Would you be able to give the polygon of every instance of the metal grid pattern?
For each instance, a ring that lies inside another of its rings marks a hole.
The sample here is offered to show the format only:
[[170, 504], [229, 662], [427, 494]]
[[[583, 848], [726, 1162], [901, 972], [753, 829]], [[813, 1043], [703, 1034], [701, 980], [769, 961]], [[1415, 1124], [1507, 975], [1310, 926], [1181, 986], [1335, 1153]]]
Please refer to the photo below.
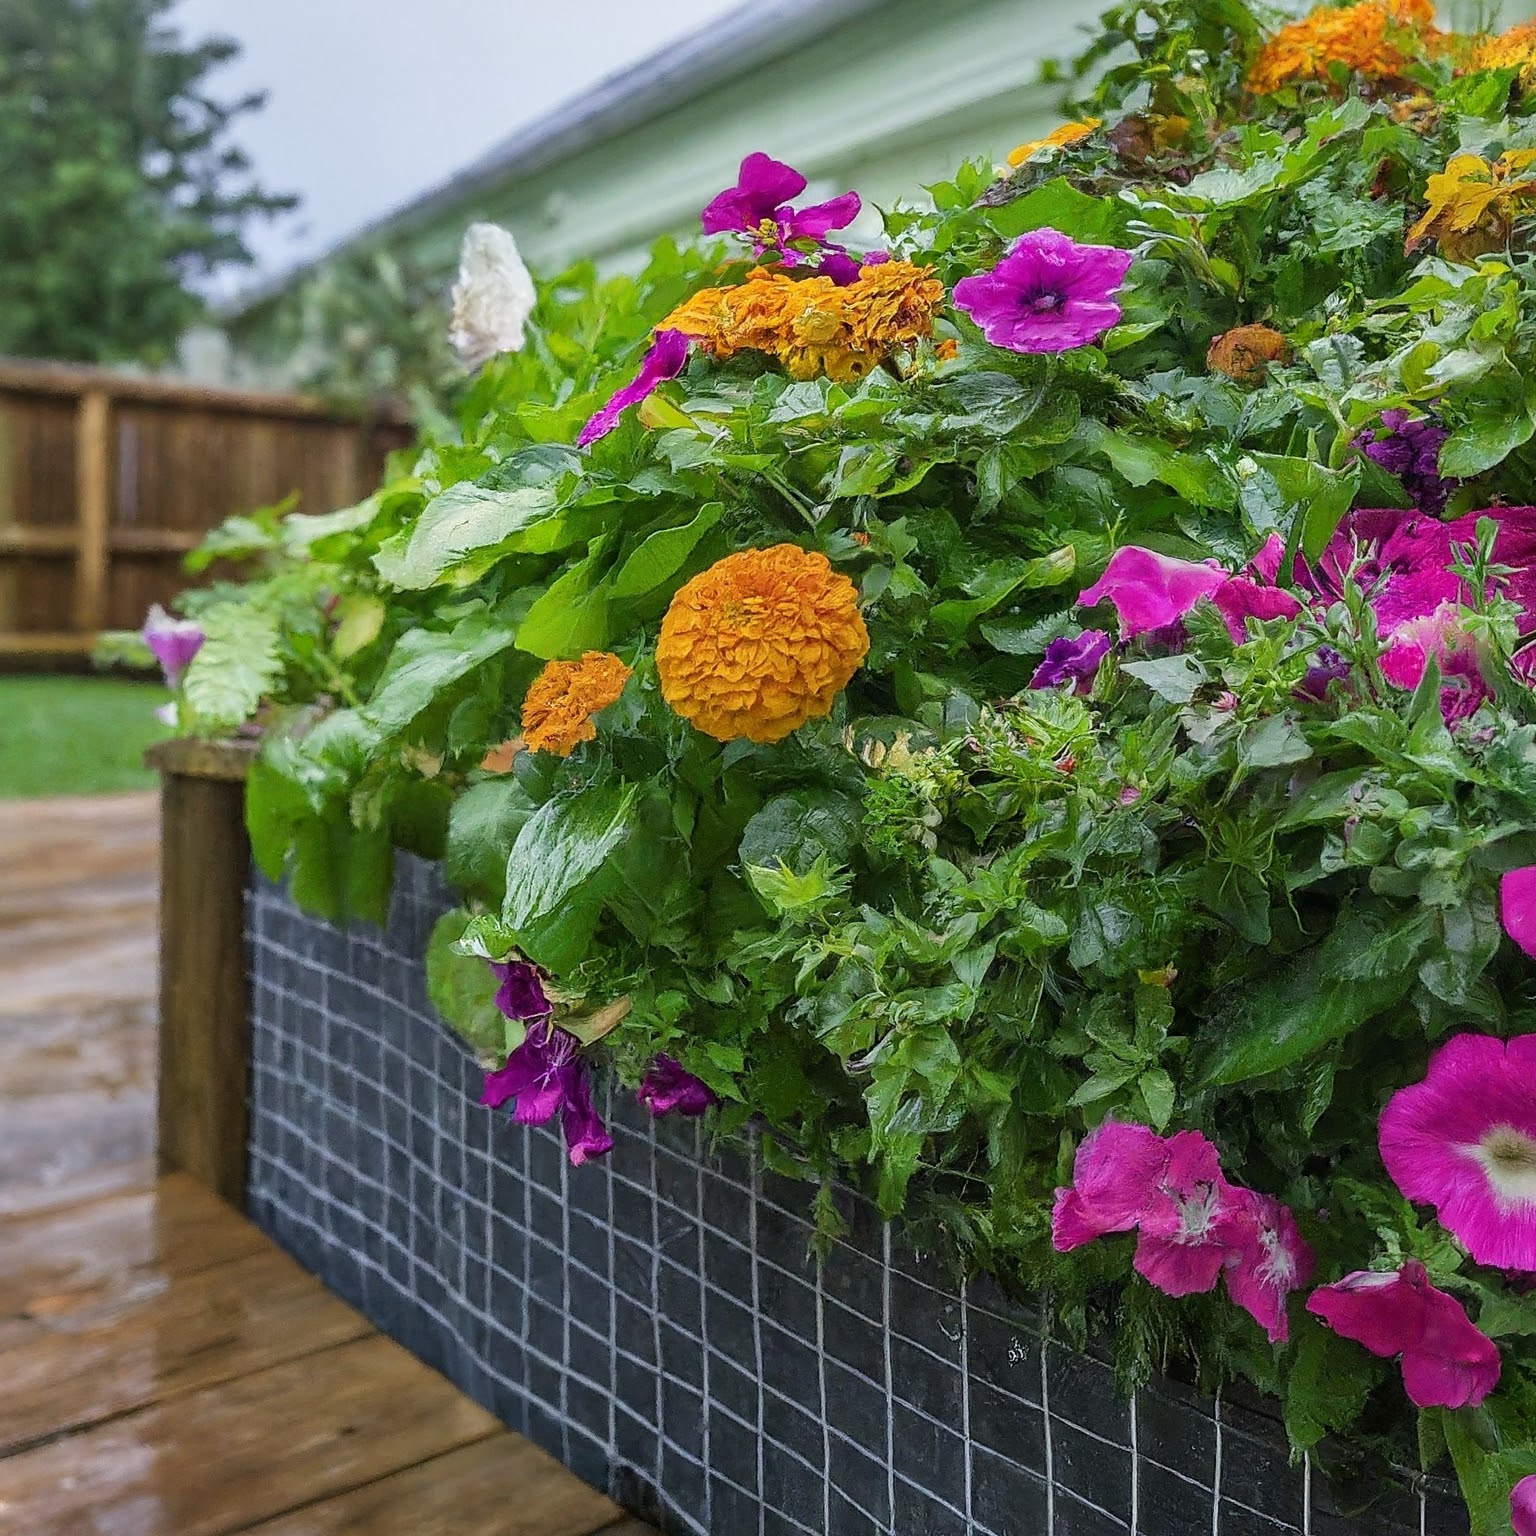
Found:
[[343, 1297], [504, 1420], [629, 1508], [679, 1536], [1436, 1536], [1464, 1536], [1467, 1521], [1454, 1498], [1391, 1490], [1365, 1516], [1340, 1517], [1310, 1466], [1291, 1466], [1278, 1427], [1252, 1405], [1209, 1401], [1168, 1382], [1121, 1402], [1104, 1363], [1041, 1340], [1037, 1320], [983, 1280], [957, 1291], [856, 1196], [842, 1199], [849, 1232], [822, 1266], [811, 1259], [806, 1187], [767, 1172], [751, 1150], [707, 1153], [697, 1121], [652, 1121], [627, 1093], [600, 1090], [616, 1146], [610, 1159], [571, 1169], [558, 1130], [518, 1127], [477, 1106], [481, 1069], [429, 1008], [419, 956], [447, 897], [434, 867], [402, 857], [389, 927], [341, 933], [299, 912], [279, 890], [257, 879], [249, 907], [254, 1003], [250, 1214]]

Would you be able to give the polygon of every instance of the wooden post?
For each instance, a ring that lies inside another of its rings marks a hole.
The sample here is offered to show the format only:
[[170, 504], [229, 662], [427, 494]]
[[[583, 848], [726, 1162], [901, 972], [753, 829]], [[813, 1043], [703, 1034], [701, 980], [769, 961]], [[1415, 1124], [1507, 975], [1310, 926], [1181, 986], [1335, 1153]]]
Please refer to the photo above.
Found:
[[244, 824], [243, 783], [254, 747], [178, 740], [152, 746], [146, 760], [162, 774], [162, 869], [160, 907], [160, 1017], [158, 1091], [158, 1155], [161, 1172], [183, 1171], [236, 1207], [243, 1207], [246, 1187], [250, 1023], [248, 970], [244, 934], [245, 890], [251, 854]]
[[90, 389], [80, 395], [76, 419], [77, 521], [79, 533], [73, 619], [75, 630], [83, 635], [95, 635], [105, 624], [108, 565], [108, 544], [111, 515], [111, 399], [104, 389]]

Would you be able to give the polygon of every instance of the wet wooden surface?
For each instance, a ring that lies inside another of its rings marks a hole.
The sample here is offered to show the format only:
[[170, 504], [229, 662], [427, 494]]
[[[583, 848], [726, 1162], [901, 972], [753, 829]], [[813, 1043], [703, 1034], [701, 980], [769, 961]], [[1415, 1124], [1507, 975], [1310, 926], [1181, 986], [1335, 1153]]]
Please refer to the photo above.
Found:
[[185, 1176], [153, 1178], [156, 798], [131, 795], [100, 800], [0, 802], [0, 1531], [25, 1536], [602, 1536], [645, 1536], [646, 1529], [501, 1424], [329, 1293], [247, 1221]]

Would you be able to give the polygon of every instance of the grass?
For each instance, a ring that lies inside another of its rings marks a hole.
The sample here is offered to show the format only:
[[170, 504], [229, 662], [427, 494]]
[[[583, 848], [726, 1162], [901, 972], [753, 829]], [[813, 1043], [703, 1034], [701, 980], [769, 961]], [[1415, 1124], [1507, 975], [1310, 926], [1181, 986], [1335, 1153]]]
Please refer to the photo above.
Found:
[[152, 712], [169, 697], [164, 688], [148, 683], [89, 677], [0, 677], [0, 800], [74, 794], [100, 794], [153, 788], [156, 777], [142, 766], [145, 747], [168, 734]]

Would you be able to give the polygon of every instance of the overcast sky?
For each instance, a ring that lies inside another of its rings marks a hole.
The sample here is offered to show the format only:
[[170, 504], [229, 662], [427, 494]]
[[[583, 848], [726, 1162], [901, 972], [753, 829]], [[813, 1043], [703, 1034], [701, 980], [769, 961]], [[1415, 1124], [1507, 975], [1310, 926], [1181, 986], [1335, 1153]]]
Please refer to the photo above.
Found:
[[295, 215], [254, 228], [250, 240], [260, 262], [258, 272], [237, 278], [237, 287], [291, 266], [467, 164], [505, 135], [592, 84], [731, 10], [740, 0], [181, 0], [176, 14], [186, 36], [226, 33], [241, 41], [245, 53], [212, 82], [226, 97], [264, 88], [270, 95], [265, 110], [238, 120], [237, 137], [271, 190], [301, 192], [304, 204]]

